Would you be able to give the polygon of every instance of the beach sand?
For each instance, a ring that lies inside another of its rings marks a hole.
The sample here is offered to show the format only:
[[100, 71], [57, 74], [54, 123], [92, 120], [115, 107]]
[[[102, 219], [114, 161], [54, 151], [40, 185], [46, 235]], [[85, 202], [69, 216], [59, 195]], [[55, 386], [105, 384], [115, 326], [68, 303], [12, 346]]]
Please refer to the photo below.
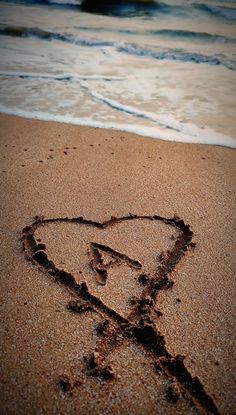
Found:
[[[214, 146], [167, 142], [145, 138], [122, 132], [30, 120], [8, 116], [0, 116], [1, 236], [1, 389], [0, 414], [157, 414], [234, 413], [235, 405], [234, 303], [235, 297], [235, 215], [236, 151]], [[26, 228], [22, 235], [23, 228], [34, 223], [33, 228]], [[74, 220], [58, 220], [66, 217]]]

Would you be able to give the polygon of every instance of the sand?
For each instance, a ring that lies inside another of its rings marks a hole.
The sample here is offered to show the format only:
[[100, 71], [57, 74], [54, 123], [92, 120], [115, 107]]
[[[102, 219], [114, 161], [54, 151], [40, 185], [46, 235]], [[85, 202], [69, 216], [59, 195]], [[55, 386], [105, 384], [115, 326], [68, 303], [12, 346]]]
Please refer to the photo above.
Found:
[[165, 142], [141, 137], [122, 132], [44, 122], [0, 115], [1, 239], [1, 337], [1, 389], [0, 412], [6, 414], [177, 414], [216, 413], [233, 414], [235, 410], [235, 316], [234, 312], [235, 288], [235, 228], [236, 154], [234, 150], [212, 146]]

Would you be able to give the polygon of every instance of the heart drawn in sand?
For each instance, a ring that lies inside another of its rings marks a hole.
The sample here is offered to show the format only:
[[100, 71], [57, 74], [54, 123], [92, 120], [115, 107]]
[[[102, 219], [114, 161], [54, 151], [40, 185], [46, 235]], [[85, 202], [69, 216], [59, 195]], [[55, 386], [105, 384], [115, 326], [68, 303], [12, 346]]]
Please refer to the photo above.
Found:
[[155, 301], [158, 291], [162, 288], [171, 286], [169, 275], [186, 251], [191, 242], [192, 234], [189, 228], [179, 218], [168, 219], [157, 216], [149, 217], [139, 216], [130, 216], [122, 218], [115, 218], [103, 223], [89, 221], [82, 218], [68, 219], [48, 219], [38, 218], [32, 226], [24, 231], [23, 238], [24, 248], [29, 258], [40, 265], [51, 274], [60, 275], [61, 280], [67, 273], [67, 279], [78, 288], [81, 287], [111, 310], [121, 317], [130, 319], [134, 308], [135, 298], [139, 299], [148, 295]]
[[184, 358], [180, 356], [173, 357], [166, 348], [164, 336], [159, 332], [155, 322], [161, 314], [157, 307], [159, 291], [169, 289], [174, 285], [170, 276], [176, 266], [189, 249], [195, 245], [192, 241], [193, 233], [183, 220], [177, 217], [169, 218], [158, 216], [138, 216], [130, 215], [124, 217], [111, 219], [103, 223], [87, 220], [81, 217], [75, 218], [62, 218], [46, 219], [37, 216], [31, 226], [26, 226], [22, 233], [22, 242], [24, 251], [28, 259], [58, 281], [64, 284], [76, 293], [79, 301], [71, 301], [68, 308], [76, 312], [82, 312], [89, 308], [100, 314], [105, 319], [101, 331], [106, 337], [106, 343], [102, 342], [100, 346], [87, 361], [91, 374], [102, 376], [107, 379], [115, 377], [112, 369], [104, 365], [107, 346], [111, 337], [114, 348], [114, 332], [118, 333], [117, 339], [125, 336], [146, 348], [152, 355], [157, 367], [177, 383], [188, 394], [195, 405], [210, 413], [218, 414], [218, 412], [213, 400], [205, 391], [198, 378], [193, 378], [184, 365]]

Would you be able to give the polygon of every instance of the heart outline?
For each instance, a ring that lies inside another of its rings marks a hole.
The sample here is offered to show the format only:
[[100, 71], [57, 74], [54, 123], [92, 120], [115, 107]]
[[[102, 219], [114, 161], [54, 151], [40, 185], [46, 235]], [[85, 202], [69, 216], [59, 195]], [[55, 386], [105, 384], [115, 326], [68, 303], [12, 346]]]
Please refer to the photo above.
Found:
[[[124, 335], [138, 342], [154, 356], [157, 369], [166, 373], [173, 379], [177, 379], [182, 388], [188, 395], [190, 399], [197, 408], [212, 414], [219, 415], [218, 410], [211, 396], [207, 394], [203, 386], [197, 377], [192, 377], [190, 373], [184, 365], [184, 356], [178, 356], [174, 357], [166, 350], [164, 335], [163, 337], [149, 317], [145, 320], [142, 315], [142, 307], [146, 305], [145, 301], [138, 304], [141, 314], [140, 320], [135, 324], [130, 323], [130, 321], [119, 315], [116, 311], [109, 308], [98, 298], [89, 292], [86, 282], [77, 283], [73, 275], [65, 270], [57, 268], [55, 264], [49, 259], [45, 251], [46, 245], [36, 242], [34, 235], [36, 230], [41, 226], [46, 224], [59, 222], [83, 224], [88, 226], [92, 226], [103, 229], [123, 221], [141, 219], [157, 220], [172, 226], [180, 232], [172, 250], [167, 252], [167, 254], [158, 270], [157, 274], [151, 281], [145, 295], [149, 293], [153, 302], [156, 302], [158, 294], [161, 290], [171, 288], [174, 282], [169, 279], [169, 276], [181, 259], [189, 249], [195, 247], [195, 243], [192, 242], [193, 233], [190, 228], [190, 226], [185, 224], [183, 220], [176, 216], [172, 218], [166, 218], [158, 215], [148, 216], [130, 215], [117, 218], [112, 216], [110, 220], [105, 221], [101, 223], [80, 217], [74, 218], [56, 218], [46, 219], [42, 216], [36, 216], [34, 222], [23, 229], [21, 238], [23, 250], [28, 260], [39, 266], [41, 270], [48, 273], [75, 292], [79, 297], [88, 302], [95, 311], [103, 315], [107, 315], [119, 325]], [[96, 367], [96, 361], [93, 356], [92, 364]], [[109, 249], [112, 249], [104, 245], [99, 245]], [[96, 374], [100, 374], [98, 369]]]

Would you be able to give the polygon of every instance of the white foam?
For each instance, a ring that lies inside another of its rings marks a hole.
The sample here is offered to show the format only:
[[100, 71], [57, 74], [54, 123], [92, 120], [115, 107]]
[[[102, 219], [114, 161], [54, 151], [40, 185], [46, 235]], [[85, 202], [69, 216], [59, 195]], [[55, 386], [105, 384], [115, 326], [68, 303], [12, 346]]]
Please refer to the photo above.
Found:
[[[233, 29], [219, 21], [213, 26], [210, 20], [190, 19], [169, 19], [143, 20], [138, 18], [126, 19], [75, 12], [75, 8], [53, 8], [30, 5], [6, 4], [2, 8], [0, 20], [3, 27], [24, 27], [28, 35], [35, 33], [34, 38], [4, 36], [1, 48], [0, 76], [1, 86], [1, 112], [32, 118], [129, 131], [145, 136], [173, 141], [214, 144], [235, 148], [234, 117], [236, 106], [233, 92], [236, 85], [235, 72], [229, 70], [222, 65], [198, 65], [192, 61], [191, 56], [198, 62], [215, 56], [228, 65], [233, 58], [233, 45], [192, 40], [157, 38], [154, 31], [165, 29], [180, 30], [189, 30], [190, 24], [192, 30], [234, 37]], [[63, 3], [79, 3], [75, 0], [50, 0]], [[80, 26], [87, 27], [86, 38], [81, 33]], [[94, 28], [104, 28], [106, 31], [93, 31]], [[44, 32], [50, 36], [39, 38]], [[160, 58], [168, 58], [168, 65], [164, 60]], [[62, 48], [61, 39], [66, 42]], [[214, 131], [219, 129], [221, 133]]]
[[145, 130], [148, 129], [149, 133], [144, 133], [137, 132], [137, 126], [135, 132], [141, 135], [147, 135], [156, 138], [160, 138], [167, 140], [202, 143], [216, 144], [224, 146], [236, 147], [236, 140], [221, 133], [219, 133], [208, 127], [201, 128], [191, 123], [183, 123], [169, 117], [153, 113], [139, 110], [131, 106], [124, 105], [114, 100], [105, 97], [97, 93], [92, 91], [87, 87], [82, 84], [81, 85], [89, 91], [93, 98], [100, 102], [102, 102], [117, 110], [125, 112], [130, 115], [148, 120], [155, 123], [161, 128], [161, 132], [158, 132], [159, 136], [156, 135], [155, 127], [144, 127], [138, 126], [138, 130], [145, 128]]
[[64, 73], [59, 75], [57, 74], [49, 74], [33, 72], [21, 71], [0, 71], [0, 76], [5, 77], [3, 76], [10, 77], [22, 77], [36, 79], [43, 79], [62, 80], [66, 80], [70, 79], [72, 81], [81, 81], [79, 80], [88, 81], [101, 81], [122, 81], [126, 79], [128, 78], [126, 77], [118, 76], [114, 76], [92, 75], [77, 75], [70, 73]]
[[206, 128], [202, 129], [192, 124], [188, 124], [189, 127], [194, 134], [195, 135], [190, 135], [172, 130], [168, 129], [163, 129], [159, 126], [153, 127], [139, 125], [137, 126], [133, 124], [127, 124], [109, 123], [91, 120], [90, 118], [78, 118], [69, 116], [55, 115], [44, 112], [35, 112], [20, 110], [17, 108], [9, 108], [0, 104], [0, 113], [11, 115], [15, 115], [21, 117], [46, 121], [52, 121], [69, 124], [110, 129], [134, 133], [142, 136], [169, 141], [192, 143], [207, 144], [223, 146], [225, 147], [236, 148], [236, 140], [223, 134], [217, 132], [210, 128]]
[[177, 131], [181, 130], [179, 125], [176, 121], [172, 121], [172, 123], [165, 117], [161, 116], [157, 116], [153, 113], [145, 111], [142, 111], [137, 109], [132, 106], [124, 105], [120, 103], [117, 101], [107, 98], [102, 95], [95, 92], [91, 90], [86, 86], [82, 84], [81, 84], [90, 94], [93, 98], [99, 102], [100, 102], [104, 103], [113, 108], [131, 115], [145, 119], [156, 123], [160, 126]]

